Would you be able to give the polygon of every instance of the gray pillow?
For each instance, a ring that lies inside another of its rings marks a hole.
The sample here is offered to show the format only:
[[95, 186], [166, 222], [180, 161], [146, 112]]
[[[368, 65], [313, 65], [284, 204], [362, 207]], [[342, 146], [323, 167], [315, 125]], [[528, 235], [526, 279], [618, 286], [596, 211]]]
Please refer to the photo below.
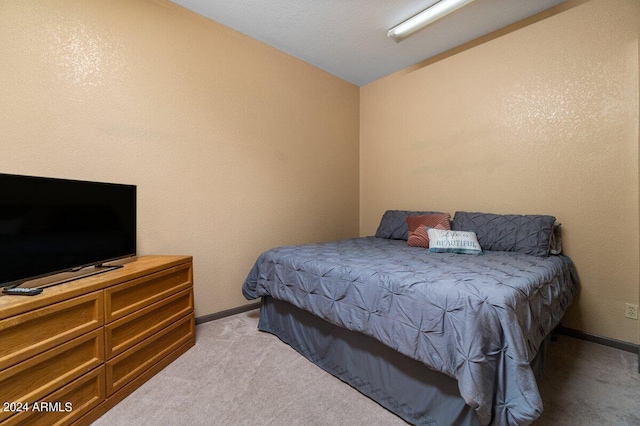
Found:
[[408, 229], [406, 221], [406, 216], [416, 216], [434, 214], [440, 214], [443, 212], [425, 211], [415, 211], [393, 210], [387, 210], [384, 214], [374, 237], [381, 238], [403, 240], [408, 240]]
[[548, 256], [556, 217], [545, 215], [503, 215], [473, 212], [456, 212], [452, 224], [452, 230], [465, 231], [474, 231], [483, 250], [515, 252], [543, 257]]

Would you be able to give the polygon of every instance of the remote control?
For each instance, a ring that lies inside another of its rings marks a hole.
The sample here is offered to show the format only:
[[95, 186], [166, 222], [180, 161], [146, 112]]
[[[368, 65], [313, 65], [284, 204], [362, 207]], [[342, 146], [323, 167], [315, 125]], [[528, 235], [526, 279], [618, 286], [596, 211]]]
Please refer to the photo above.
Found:
[[5, 288], [1, 291], [5, 294], [10, 295], [24, 295], [31, 296], [36, 295], [42, 293], [43, 290], [40, 288], [26, 288], [17, 287], [13, 288]]

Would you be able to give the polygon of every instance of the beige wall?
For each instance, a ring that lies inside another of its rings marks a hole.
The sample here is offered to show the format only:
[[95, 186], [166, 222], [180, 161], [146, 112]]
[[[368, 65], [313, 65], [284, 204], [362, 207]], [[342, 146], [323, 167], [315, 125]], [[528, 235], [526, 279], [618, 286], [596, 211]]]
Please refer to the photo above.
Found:
[[134, 184], [138, 185], [138, 249], [141, 254], [185, 254], [194, 255], [196, 317], [247, 304], [241, 293], [242, 282], [259, 253], [273, 246], [356, 236], [358, 232], [358, 88], [318, 69], [166, 1], [30, 1], [0, 0], [0, 172]]
[[636, 0], [593, 0], [433, 63], [409, 69], [360, 88], [360, 234], [372, 235], [386, 208], [530, 214], [552, 214], [563, 224], [564, 247], [576, 264], [582, 281], [581, 295], [571, 308], [563, 325], [636, 344], [640, 341], [639, 322], [624, 318], [624, 303], [639, 303], [639, 271], [638, 38], [640, 23], [640, 3]]

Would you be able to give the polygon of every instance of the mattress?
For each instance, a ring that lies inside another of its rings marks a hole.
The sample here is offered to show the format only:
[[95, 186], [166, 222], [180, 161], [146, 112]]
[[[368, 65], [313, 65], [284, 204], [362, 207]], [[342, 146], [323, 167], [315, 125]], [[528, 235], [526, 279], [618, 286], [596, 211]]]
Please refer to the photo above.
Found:
[[432, 253], [427, 250], [407, 246], [405, 241], [367, 237], [322, 244], [282, 247], [270, 250], [260, 255], [243, 286], [243, 293], [248, 299], [269, 296], [289, 303], [335, 325], [372, 337], [390, 348], [456, 380], [461, 397], [474, 410], [482, 424], [528, 424], [541, 414], [542, 405], [531, 363], [544, 339], [559, 322], [577, 291], [578, 281], [572, 261], [564, 255], [544, 257], [508, 252], [487, 252], [477, 256], [448, 253]]

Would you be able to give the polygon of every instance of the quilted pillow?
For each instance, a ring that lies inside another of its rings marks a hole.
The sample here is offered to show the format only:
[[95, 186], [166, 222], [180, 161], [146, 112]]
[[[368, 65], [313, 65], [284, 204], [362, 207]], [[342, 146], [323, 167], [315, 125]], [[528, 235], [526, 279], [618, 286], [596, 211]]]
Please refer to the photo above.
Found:
[[433, 252], [446, 253], [475, 254], [482, 254], [482, 249], [478, 241], [474, 232], [457, 231], [449, 230], [443, 230], [432, 228], [426, 228], [428, 233], [430, 242], [429, 247], [429, 251]]
[[556, 217], [544, 215], [504, 215], [470, 212], [456, 212], [451, 228], [458, 231], [474, 231], [480, 244], [484, 250], [515, 252], [543, 257], [548, 256], [550, 248], [551, 238]]
[[[414, 231], [409, 231], [408, 236], [407, 242], [408, 246], [416, 247], [429, 248], [429, 238], [426, 225], [418, 226]], [[445, 230], [450, 229], [449, 227], [445, 228], [442, 224], [438, 223], [432, 228]], [[449, 225], [448, 221], [446, 225]]]
[[379, 225], [376, 232], [375, 237], [380, 238], [403, 240], [408, 240], [408, 230], [406, 220], [407, 216], [415, 216], [435, 214], [439, 214], [443, 212], [425, 211], [415, 211], [393, 210], [387, 210], [384, 214]]

